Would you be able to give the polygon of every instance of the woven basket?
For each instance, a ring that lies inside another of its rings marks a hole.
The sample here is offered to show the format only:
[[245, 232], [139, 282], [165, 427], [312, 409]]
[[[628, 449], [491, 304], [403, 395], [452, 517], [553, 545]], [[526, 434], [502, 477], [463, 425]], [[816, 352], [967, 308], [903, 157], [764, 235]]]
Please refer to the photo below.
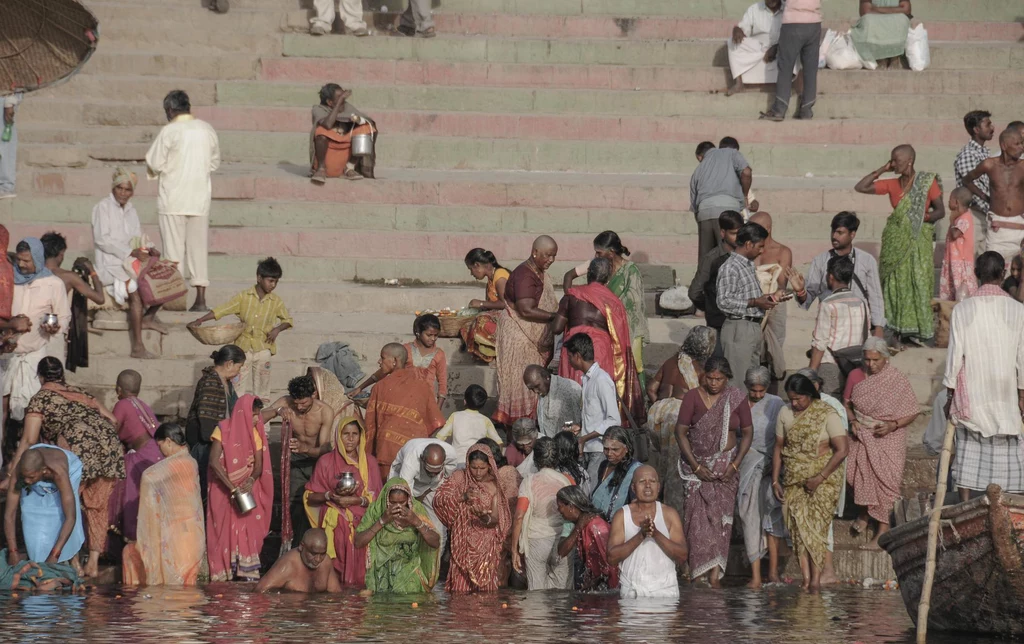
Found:
[[3, 9], [0, 13], [0, 31], [3, 35], [0, 45], [0, 94], [36, 90], [66, 80], [76, 73], [95, 51], [98, 40], [98, 22], [91, 12], [76, 0], [11, 0], [3, 3]]
[[440, 327], [439, 337], [450, 338], [458, 337], [462, 328], [471, 320], [477, 316], [439, 316], [441, 329]]
[[238, 322], [215, 326], [203, 327], [187, 327], [191, 334], [201, 343], [208, 345], [220, 346], [234, 342], [241, 334], [244, 329], [244, 323]]

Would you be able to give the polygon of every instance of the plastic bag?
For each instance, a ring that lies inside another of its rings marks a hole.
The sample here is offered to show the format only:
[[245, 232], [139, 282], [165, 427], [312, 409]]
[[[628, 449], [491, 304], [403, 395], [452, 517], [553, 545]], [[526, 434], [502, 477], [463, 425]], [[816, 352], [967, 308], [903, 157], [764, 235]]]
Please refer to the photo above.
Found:
[[862, 68], [860, 58], [852, 41], [848, 33], [836, 37], [835, 41], [831, 45], [826, 53], [826, 61], [829, 68], [837, 70], [854, 70]]
[[837, 32], [828, 28], [819, 48], [818, 66], [819, 70], [825, 68], [826, 64], [826, 57], [829, 49], [838, 36]]
[[922, 23], [909, 30], [906, 45], [906, 56], [911, 70], [916, 71], [922, 71], [926, 69], [930, 66], [930, 52], [927, 31]]
[[688, 296], [686, 287], [680, 286], [675, 286], [663, 292], [660, 298], [659, 303], [662, 308], [674, 311], [684, 311], [694, 305]]

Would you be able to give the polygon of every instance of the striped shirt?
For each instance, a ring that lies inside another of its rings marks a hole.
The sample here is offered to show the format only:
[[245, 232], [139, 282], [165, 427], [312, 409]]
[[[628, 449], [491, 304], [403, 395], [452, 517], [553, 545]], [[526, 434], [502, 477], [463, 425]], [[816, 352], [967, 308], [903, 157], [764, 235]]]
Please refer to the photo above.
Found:
[[867, 307], [863, 300], [847, 288], [833, 292], [821, 302], [812, 336], [812, 348], [824, 351], [821, 363], [836, 363], [831, 351], [838, 351], [849, 347], [862, 345], [866, 339]]
[[257, 352], [269, 349], [272, 355], [276, 353], [276, 343], [268, 342], [268, 333], [279, 324], [293, 325], [293, 321], [280, 297], [273, 293], [268, 294], [261, 300], [257, 292], [257, 288], [254, 286], [237, 294], [227, 303], [213, 310], [214, 318], [218, 320], [228, 315], [236, 314], [245, 325], [243, 332], [234, 343], [245, 352]]
[[748, 317], [761, 318], [765, 315], [763, 309], [748, 306], [748, 300], [760, 298], [764, 295], [756, 274], [756, 269], [753, 261], [733, 251], [722, 265], [719, 271], [717, 279], [717, 304], [722, 313], [730, 317]]

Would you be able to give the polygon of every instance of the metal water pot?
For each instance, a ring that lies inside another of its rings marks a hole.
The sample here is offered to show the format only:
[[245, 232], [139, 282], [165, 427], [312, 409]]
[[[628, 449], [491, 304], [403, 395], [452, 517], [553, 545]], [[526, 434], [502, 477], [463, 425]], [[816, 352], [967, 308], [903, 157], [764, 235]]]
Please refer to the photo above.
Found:
[[256, 508], [256, 503], [252, 492], [243, 492], [239, 489], [237, 489], [232, 493], [232, 497], [241, 515], [247, 514]]
[[345, 492], [350, 493], [354, 491], [356, 484], [354, 473], [350, 472], [345, 472], [340, 475], [338, 486], [339, 492]]
[[355, 157], [370, 156], [374, 153], [373, 134], [358, 134], [352, 137], [351, 144], [351, 155]]

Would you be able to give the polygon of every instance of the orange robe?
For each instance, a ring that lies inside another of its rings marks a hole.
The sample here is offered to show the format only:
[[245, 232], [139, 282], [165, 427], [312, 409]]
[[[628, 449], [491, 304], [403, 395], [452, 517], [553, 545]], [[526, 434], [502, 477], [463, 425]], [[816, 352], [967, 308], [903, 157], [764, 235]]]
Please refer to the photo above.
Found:
[[387, 480], [393, 462], [399, 450], [411, 439], [428, 437], [445, 423], [445, 419], [437, 405], [434, 388], [417, 373], [417, 369], [407, 369], [396, 370], [374, 385], [366, 410], [367, 446], [371, 454], [377, 459], [381, 474], [381, 480]]

